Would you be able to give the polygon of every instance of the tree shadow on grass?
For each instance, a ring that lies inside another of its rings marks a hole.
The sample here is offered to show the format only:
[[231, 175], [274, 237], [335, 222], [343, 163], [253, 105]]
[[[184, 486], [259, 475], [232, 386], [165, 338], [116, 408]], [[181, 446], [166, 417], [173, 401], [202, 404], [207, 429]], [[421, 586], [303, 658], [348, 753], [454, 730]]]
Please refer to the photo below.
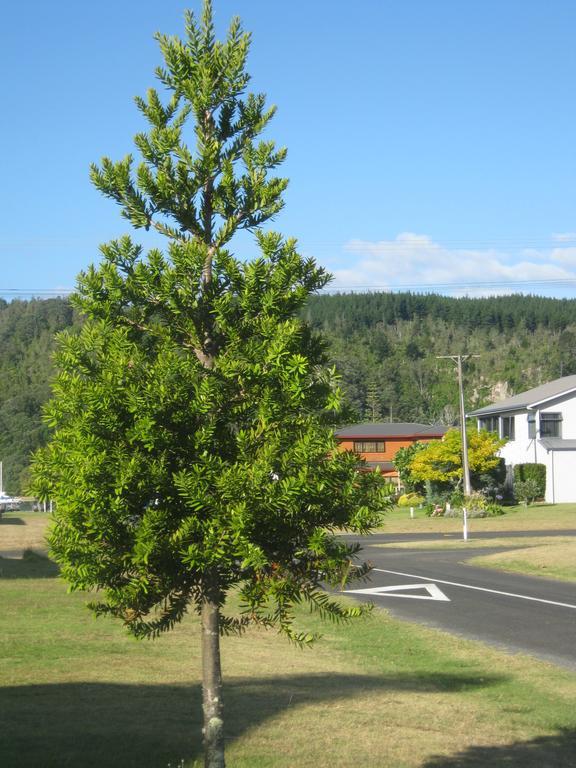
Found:
[[421, 768], [485, 768], [489, 766], [497, 768], [574, 768], [576, 764], [576, 730], [570, 729], [561, 729], [557, 734], [546, 736], [523, 742], [513, 742], [509, 744], [500, 746], [473, 746], [455, 755], [447, 757], [438, 756], [431, 758]]
[[38, 554], [31, 550], [25, 550], [22, 558], [0, 558], [0, 580], [5, 579], [28, 579], [53, 578], [57, 577], [59, 573], [59, 569], [58, 565], [46, 557]]
[[0, 515], [0, 526], [5, 525], [26, 525], [26, 523], [23, 519], [19, 518], [7, 518]]
[[[60, 768], [67, 765], [83, 768], [161, 768], [198, 759], [201, 754], [201, 693], [199, 685], [139, 685], [87, 683], [56, 684], [17, 686], [0, 689], [0, 752], [4, 768]], [[413, 691], [421, 693], [455, 692], [499, 684], [506, 680], [504, 676], [480, 677], [464, 674], [419, 674], [386, 676], [354, 675], [300, 675], [253, 679], [233, 679], [225, 684], [225, 703], [226, 737], [229, 744], [249, 730], [288, 709], [338, 700], [360, 699], [365, 695], [380, 691]]]

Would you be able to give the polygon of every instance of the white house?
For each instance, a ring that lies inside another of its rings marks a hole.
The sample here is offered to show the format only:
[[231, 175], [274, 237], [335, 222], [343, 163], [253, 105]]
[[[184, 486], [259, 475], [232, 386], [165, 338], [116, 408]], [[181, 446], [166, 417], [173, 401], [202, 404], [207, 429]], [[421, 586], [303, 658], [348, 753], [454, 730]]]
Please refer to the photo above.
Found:
[[478, 428], [499, 433], [500, 437], [508, 437], [508, 442], [499, 453], [509, 467], [522, 463], [540, 463], [546, 465], [546, 501], [553, 503], [566, 502], [576, 502], [576, 375], [560, 378], [480, 409], [470, 412], [469, 416], [478, 418]]

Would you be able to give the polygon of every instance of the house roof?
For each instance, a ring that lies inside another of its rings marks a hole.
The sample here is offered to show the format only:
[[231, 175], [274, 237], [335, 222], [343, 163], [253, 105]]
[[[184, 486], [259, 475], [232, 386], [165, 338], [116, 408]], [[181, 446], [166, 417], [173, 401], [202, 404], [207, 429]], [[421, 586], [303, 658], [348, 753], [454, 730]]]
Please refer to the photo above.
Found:
[[548, 438], [544, 438], [539, 440], [540, 444], [548, 451], [553, 450], [576, 450], [576, 439]]
[[507, 398], [487, 406], [470, 412], [468, 416], [478, 416], [512, 410], [519, 410], [534, 407], [547, 401], [576, 390], [576, 375], [571, 375], [553, 380], [544, 384], [526, 391], [517, 395]]
[[411, 437], [415, 438], [424, 437], [440, 437], [444, 435], [449, 428], [441, 425], [429, 425], [418, 423], [368, 422], [356, 424], [340, 429], [336, 430], [336, 436], [341, 439], [354, 439], [379, 438], [384, 439], [392, 437]]

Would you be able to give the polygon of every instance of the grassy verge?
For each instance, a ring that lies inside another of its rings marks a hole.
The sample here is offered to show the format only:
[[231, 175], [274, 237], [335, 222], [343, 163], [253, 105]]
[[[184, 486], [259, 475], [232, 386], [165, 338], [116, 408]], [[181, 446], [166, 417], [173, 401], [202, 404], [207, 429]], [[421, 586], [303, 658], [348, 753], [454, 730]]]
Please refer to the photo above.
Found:
[[[507, 507], [505, 515], [492, 518], [474, 518], [469, 520], [469, 527], [472, 532], [493, 531], [509, 531], [524, 530], [528, 531], [551, 530], [576, 529], [576, 504], [537, 504], [530, 507], [519, 506]], [[411, 520], [409, 509], [403, 508], [395, 508], [386, 517], [384, 526], [380, 530], [385, 533], [454, 533], [462, 531], [462, 520], [458, 518], [434, 518], [426, 517], [422, 509], [415, 509], [415, 518]]]
[[[325, 637], [313, 650], [298, 650], [272, 634], [254, 630], [242, 638], [224, 638], [223, 649], [229, 765], [233, 768], [353, 767], [360, 764], [382, 768], [483, 768], [488, 765], [573, 766], [576, 752], [576, 674], [520, 656], [506, 654], [432, 630], [395, 621], [379, 610], [370, 618], [346, 627], [323, 626]], [[171, 633], [153, 642], [138, 642], [125, 635], [119, 624], [107, 619], [94, 620], [84, 607], [86, 595], [69, 595], [49, 562], [31, 555], [23, 561], [3, 561], [4, 574], [0, 580], [0, 684], [0, 751], [5, 765], [56, 767], [161, 768], [200, 760], [200, 666], [197, 619], [193, 615]], [[321, 626], [315, 617], [300, 616], [301, 623], [313, 631]]]
[[567, 547], [567, 551], [572, 550], [572, 559], [576, 561], [576, 537], [569, 537], [557, 536], [553, 537], [533, 536], [519, 538], [509, 537], [488, 538], [483, 539], [480, 534], [475, 538], [471, 538], [465, 541], [461, 538], [456, 538], [423, 541], [397, 542], [379, 544], [375, 545], [380, 548], [436, 550], [459, 550], [463, 552], [472, 549], [502, 547], [507, 547], [529, 551], [533, 547], [547, 547], [553, 548], [557, 545], [563, 545]]
[[[502, 570], [565, 580], [570, 581], [576, 581], [576, 539], [549, 539], [542, 543], [526, 548], [517, 548], [512, 551], [484, 555], [472, 558], [468, 562], [472, 564]], [[523, 545], [527, 540], [522, 540]]]

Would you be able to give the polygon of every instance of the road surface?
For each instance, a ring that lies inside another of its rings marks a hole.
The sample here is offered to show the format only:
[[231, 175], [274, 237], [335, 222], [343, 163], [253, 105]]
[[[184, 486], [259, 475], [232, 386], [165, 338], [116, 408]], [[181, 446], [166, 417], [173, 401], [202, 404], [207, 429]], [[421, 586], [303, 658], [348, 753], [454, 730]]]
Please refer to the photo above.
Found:
[[[346, 537], [361, 541], [363, 548], [362, 557], [373, 564], [369, 582], [351, 586], [348, 592], [352, 597], [371, 602], [390, 611], [396, 617], [421, 623], [472, 639], [476, 639], [515, 652], [524, 652], [576, 671], [576, 584], [552, 579], [526, 576], [466, 565], [462, 560], [511, 548], [505, 547], [473, 549], [473, 542], [469, 541], [465, 550], [393, 548], [393, 542], [444, 540], [451, 537], [426, 534], [375, 534], [364, 538]], [[519, 538], [519, 547], [523, 537], [552, 535], [575, 536], [576, 531], [482, 533], [482, 538]]]

